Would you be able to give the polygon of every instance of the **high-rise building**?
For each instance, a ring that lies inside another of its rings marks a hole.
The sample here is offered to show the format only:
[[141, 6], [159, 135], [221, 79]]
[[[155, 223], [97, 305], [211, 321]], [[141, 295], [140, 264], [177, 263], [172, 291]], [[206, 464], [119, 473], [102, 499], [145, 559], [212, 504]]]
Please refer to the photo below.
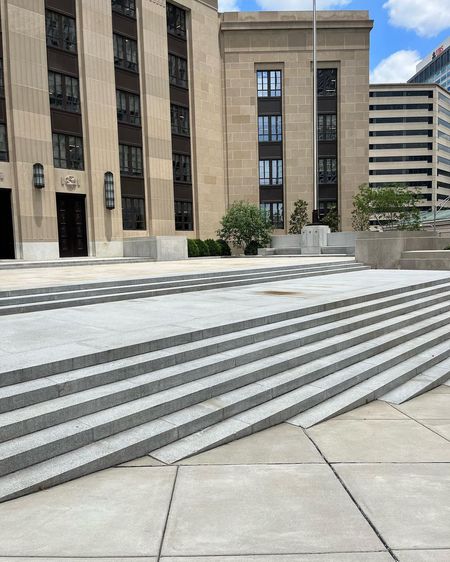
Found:
[[416, 74], [407, 82], [414, 83], [435, 83], [450, 91], [450, 36], [438, 47], [420, 62], [418, 64], [416, 68]]
[[450, 208], [450, 93], [437, 84], [378, 84], [370, 86], [369, 165], [370, 186], [375, 188], [384, 187], [393, 183], [401, 184], [420, 193], [419, 205], [425, 209], [432, 209], [436, 205]]
[[[313, 206], [313, 181], [312, 12], [218, 13], [216, 0], [179, 0], [175, 3], [155, 0], [1, 0], [0, 97], [0, 258], [52, 259], [61, 256], [114, 256], [143, 254], [150, 246], [151, 236], [214, 237], [227, 205], [241, 199], [261, 205], [273, 222], [276, 232], [285, 234], [294, 202], [301, 197]], [[318, 53], [319, 203], [322, 213], [335, 203], [341, 215], [343, 228], [350, 228], [351, 197], [368, 177], [368, 97], [369, 35], [373, 24], [365, 11], [334, 11], [318, 13]]]

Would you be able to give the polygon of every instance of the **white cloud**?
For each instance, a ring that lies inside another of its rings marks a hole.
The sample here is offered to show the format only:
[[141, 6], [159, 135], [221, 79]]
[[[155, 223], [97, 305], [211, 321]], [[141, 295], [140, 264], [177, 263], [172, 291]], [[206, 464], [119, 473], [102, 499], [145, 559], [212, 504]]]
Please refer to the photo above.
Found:
[[380, 62], [370, 74], [370, 83], [400, 83], [405, 82], [415, 74], [416, 70], [416, 65], [421, 59], [419, 52], [412, 50], [401, 50], [394, 53]]
[[433, 37], [437, 35], [442, 31], [450, 27], [450, 0], [388, 0], [383, 6], [389, 12], [389, 22], [394, 26], [415, 31], [419, 36], [426, 37]]
[[[303, 10], [312, 10], [313, 0], [256, 0], [257, 5], [264, 10], [286, 10], [290, 11]], [[338, 8], [350, 4], [351, 0], [317, 0], [317, 9], [327, 9]]]
[[218, 5], [218, 11], [221, 12], [227, 12], [240, 11], [240, 8], [237, 3], [236, 0], [219, 0]]

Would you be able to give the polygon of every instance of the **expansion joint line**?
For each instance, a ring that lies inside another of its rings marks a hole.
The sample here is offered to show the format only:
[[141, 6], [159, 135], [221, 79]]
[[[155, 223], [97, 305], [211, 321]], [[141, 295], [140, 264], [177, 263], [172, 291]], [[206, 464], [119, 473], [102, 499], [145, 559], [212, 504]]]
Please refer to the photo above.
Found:
[[387, 543], [379, 531], [359, 504], [343, 480], [337, 472], [334, 467], [331, 463], [326, 457], [319, 447], [304, 428], [302, 428], [305, 435], [309, 440], [318, 452], [324, 461], [331, 470], [353, 503], [372, 529], [394, 561], [399, 562], [399, 560]]
[[173, 485], [170, 498], [166, 516], [162, 533], [160, 545], [157, 557], [157, 562], [160, 562], [166, 531], [170, 514], [176, 487], [177, 479], [179, 470], [179, 466], [177, 464], [176, 468]]

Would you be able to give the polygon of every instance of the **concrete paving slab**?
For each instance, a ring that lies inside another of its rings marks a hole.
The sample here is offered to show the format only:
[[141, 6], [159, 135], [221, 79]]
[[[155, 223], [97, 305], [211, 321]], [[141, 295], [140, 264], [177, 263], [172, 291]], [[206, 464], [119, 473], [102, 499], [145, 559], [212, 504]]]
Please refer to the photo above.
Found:
[[[450, 464], [429, 463], [415, 464], [404, 464], [345, 464], [335, 465], [335, 468], [354, 498], [378, 530], [391, 549], [450, 549], [449, 523], [450, 519]], [[412, 562], [407, 557], [406, 562]]]
[[260, 466], [180, 466], [162, 550], [162, 556], [239, 555], [305, 553], [383, 550], [380, 541], [342, 488], [329, 467], [316, 464], [304, 465]]
[[56, 487], [5, 503], [0, 505], [0, 556], [40, 556], [46, 559], [57, 556], [130, 558], [141, 556], [154, 557], [158, 554], [173, 486], [176, 469], [171, 467], [109, 469]]
[[197, 557], [161, 557], [160, 562], [201, 562], [230, 562], [392, 562], [392, 558], [387, 552], [370, 552], [364, 553], [358, 552], [356, 553], [311, 554], [289, 555], [264, 555], [242, 556], [208, 556], [199, 558]]
[[444, 420], [437, 420], [426, 419], [422, 420], [417, 420], [421, 423], [433, 431], [439, 434], [446, 439], [450, 441], [450, 419]]
[[385, 402], [376, 400], [357, 408], [349, 412], [340, 415], [333, 419], [338, 420], [353, 419], [362, 420], [370, 419], [368, 420], [385, 419], [406, 419], [406, 416]]
[[446, 549], [440, 550], [435, 550], [404, 550], [400, 551], [398, 550], [394, 552], [400, 562], [450, 562], [450, 550]]
[[282, 464], [321, 463], [325, 462], [314, 446], [301, 429], [288, 424], [282, 424], [230, 443], [183, 460], [179, 464], [193, 465], [206, 464], [234, 465], [239, 464]]
[[0, 562], [64, 562], [157, 562], [157, 558], [155, 557], [150, 558], [146, 557], [131, 558], [127, 557], [113, 558], [94, 558], [90, 557], [88, 558], [58, 557], [50, 557], [52, 558], [44, 557], [4, 557], [0, 556]]
[[426, 462], [450, 462], [450, 443], [413, 420], [350, 420], [331, 420], [306, 430], [308, 434], [318, 446], [328, 461], [332, 463], [359, 462], [419, 463]]
[[433, 390], [424, 394], [402, 404], [396, 406], [397, 409], [402, 412], [415, 419], [450, 419], [450, 393], [440, 391], [436, 392]]

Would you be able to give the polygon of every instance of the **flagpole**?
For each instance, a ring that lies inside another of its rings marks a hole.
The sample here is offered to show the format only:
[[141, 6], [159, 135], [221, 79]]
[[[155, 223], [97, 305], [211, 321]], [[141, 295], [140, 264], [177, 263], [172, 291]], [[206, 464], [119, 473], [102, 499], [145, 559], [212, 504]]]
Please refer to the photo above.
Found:
[[317, 95], [317, 17], [316, 0], [313, 0], [313, 213], [312, 220], [313, 224], [318, 224], [319, 222], [318, 188], [318, 136]]

